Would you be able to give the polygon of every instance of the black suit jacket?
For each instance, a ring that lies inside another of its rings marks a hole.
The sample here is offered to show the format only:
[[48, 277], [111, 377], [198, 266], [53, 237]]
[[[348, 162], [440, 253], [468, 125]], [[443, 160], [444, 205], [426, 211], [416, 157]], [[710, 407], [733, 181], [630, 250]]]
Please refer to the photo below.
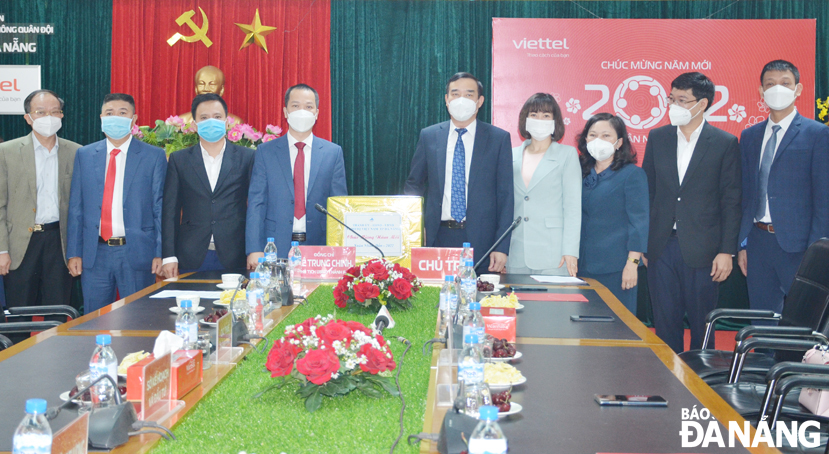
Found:
[[[467, 189], [467, 239], [473, 247], [476, 262], [511, 225], [514, 214], [514, 190], [510, 136], [508, 132], [478, 120], [477, 124]], [[421, 131], [415, 154], [412, 161], [410, 174], [405, 184], [404, 193], [408, 195], [426, 196], [425, 218], [426, 246], [433, 247], [440, 224], [446, 174], [447, 142], [452, 122], [448, 121], [427, 127]], [[510, 234], [494, 250], [508, 255], [510, 245]]]
[[739, 145], [736, 137], [705, 122], [681, 185], [679, 181], [677, 165], [677, 127], [669, 125], [652, 130], [649, 135], [642, 167], [648, 176], [650, 203], [650, 223], [647, 255], [649, 260], [657, 260], [664, 250], [676, 221], [677, 236], [684, 262], [691, 267], [710, 267], [715, 256], [719, 253], [736, 254], [741, 215], [741, 169]]
[[177, 256], [180, 269], [197, 269], [204, 261], [212, 234], [220, 263], [227, 269], [243, 269], [246, 263], [245, 246], [245, 228], [248, 192], [254, 157], [254, 150], [227, 142], [215, 190], [211, 190], [203, 159], [200, 144], [170, 154], [164, 190], [162, 221], [162, 257]]

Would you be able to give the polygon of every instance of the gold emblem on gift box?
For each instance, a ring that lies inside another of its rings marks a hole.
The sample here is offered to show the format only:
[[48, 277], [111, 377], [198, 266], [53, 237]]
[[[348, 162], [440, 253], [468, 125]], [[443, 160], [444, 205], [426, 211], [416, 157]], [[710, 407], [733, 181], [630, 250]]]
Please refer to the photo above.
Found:
[[277, 27], [265, 26], [261, 24], [259, 13], [257, 7], [253, 21], [250, 25], [235, 23], [246, 35], [245, 39], [239, 50], [241, 50], [254, 43], [268, 53], [265, 36], [275, 30]]
[[190, 36], [185, 36], [179, 33], [176, 33], [166, 41], [171, 47], [180, 40], [190, 43], [200, 41], [208, 48], [214, 43], [206, 36], [209, 25], [208, 19], [205, 13], [201, 7], [198, 7], [203, 19], [203, 23], [202, 27], [198, 27], [193, 21], [192, 18], [195, 14], [194, 10], [187, 11], [179, 16], [175, 21], [179, 26], [186, 25], [195, 33]]

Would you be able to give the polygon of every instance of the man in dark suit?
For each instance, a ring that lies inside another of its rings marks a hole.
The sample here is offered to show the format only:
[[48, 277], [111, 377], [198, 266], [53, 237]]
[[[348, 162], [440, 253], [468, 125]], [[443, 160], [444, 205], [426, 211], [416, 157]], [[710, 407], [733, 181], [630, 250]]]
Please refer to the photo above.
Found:
[[728, 277], [732, 269], [732, 257], [736, 253], [740, 219], [740, 198], [741, 190], [739, 145], [736, 137], [711, 125], [704, 120], [704, 113], [713, 102], [715, 87], [712, 81], [700, 72], [682, 74], [673, 81], [669, 97], [671, 125], [652, 130], [649, 135], [642, 167], [648, 176], [650, 203], [650, 220], [647, 257], [648, 275], [656, 332], [675, 352], [683, 352], [683, 316], [687, 313], [691, 334], [691, 350], [700, 348], [703, 340], [705, 315], [716, 307], [718, 299], [718, 284]]
[[178, 277], [179, 271], [204, 270], [239, 270], [245, 268], [246, 260], [244, 237], [247, 200], [254, 154], [252, 149], [229, 143], [226, 139], [227, 104], [218, 94], [208, 93], [196, 96], [192, 103], [191, 112], [200, 136], [199, 144], [171, 154], [169, 159], [164, 190], [162, 221], [162, 274], [167, 277]]
[[297, 84], [286, 91], [283, 112], [287, 118], [289, 129], [286, 135], [261, 145], [256, 150], [249, 192], [246, 231], [246, 251], [248, 255], [247, 268], [254, 269], [263, 253], [267, 238], [274, 237], [279, 258], [287, 257], [292, 241], [298, 241], [302, 245], [326, 245], [326, 216], [315, 209], [315, 204], [326, 206], [328, 197], [348, 195], [342, 147], [311, 134], [318, 115], [319, 96], [313, 88], [304, 84]]
[[[512, 223], [514, 214], [512, 153], [509, 132], [477, 120], [477, 114], [484, 101], [482, 84], [470, 73], [461, 72], [452, 76], [447, 83], [445, 101], [452, 120], [427, 127], [421, 131], [411, 168], [404, 190], [406, 194], [426, 197], [425, 221], [426, 247], [461, 247], [464, 242], [469, 242], [473, 248], [476, 263]], [[511, 237], [507, 235], [491, 254], [488, 262], [476, 269], [477, 273], [501, 272], [506, 264]]]
[[85, 313], [90, 313], [113, 302], [117, 291], [123, 298], [152, 284], [161, 270], [161, 219], [163, 190], [167, 160], [163, 150], [132, 138], [131, 131], [137, 119], [134, 98], [127, 94], [116, 93], [105, 95], [102, 108], [101, 127], [107, 139], [80, 148], [76, 154], [70, 195], [67, 254], [69, 270], [74, 276], [81, 275]]
[[739, 238], [741, 247], [738, 257], [738, 263], [747, 280], [751, 308], [780, 312], [806, 248], [820, 238], [829, 236], [829, 127], [800, 115], [794, 105], [795, 98], [802, 93], [799, 70], [788, 61], [776, 60], [765, 65], [761, 73], [760, 93], [771, 110], [769, 119], [745, 130], [741, 136], [743, 189], [742, 222]]
[[64, 102], [51, 90], [35, 90], [24, 99], [25, 120], [32, 128], [32, 134], [0, 144], [0, 275], [4, 276], [6, 302], [8, 307], [61, 304], [68, 305], [70, 301], [72, 278], [68, 271], [65, 258], [67, 220], [71, 179], [75, 154], [80, 145], [56, 136], [62, 125]]

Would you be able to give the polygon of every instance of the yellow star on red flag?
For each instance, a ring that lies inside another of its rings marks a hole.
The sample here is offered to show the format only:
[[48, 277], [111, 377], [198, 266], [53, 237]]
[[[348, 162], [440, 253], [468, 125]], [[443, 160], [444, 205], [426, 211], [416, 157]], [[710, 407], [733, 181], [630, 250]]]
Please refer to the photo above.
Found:
[[265, 40], [265, 36], [275, 30], [278, 27], [262, 26], [258, 9], [257, 7], [253, 21], [250, 25], [235, 23], [246, 35], [245, 39], [239, 50], [241, 50], [254, 43], [263, 49], [267, 54], [268, 52], [267, 45]]

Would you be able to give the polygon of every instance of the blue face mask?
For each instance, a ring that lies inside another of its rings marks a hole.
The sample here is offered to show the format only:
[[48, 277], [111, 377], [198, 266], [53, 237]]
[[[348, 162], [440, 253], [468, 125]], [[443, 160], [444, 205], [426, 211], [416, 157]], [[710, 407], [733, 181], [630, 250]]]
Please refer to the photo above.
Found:
[[101, 117], [101, 129], [108, 137], [115, 140], [119, 140], [126, 137], [131, 131], [132, 117], [109, 116]]
[[198, 131], [199, 136], [206, 141], [212, 143], [219, 141], [226, 135], [226, 125], [225, 121], [213, 118], [209, 118], [197, 123]]

